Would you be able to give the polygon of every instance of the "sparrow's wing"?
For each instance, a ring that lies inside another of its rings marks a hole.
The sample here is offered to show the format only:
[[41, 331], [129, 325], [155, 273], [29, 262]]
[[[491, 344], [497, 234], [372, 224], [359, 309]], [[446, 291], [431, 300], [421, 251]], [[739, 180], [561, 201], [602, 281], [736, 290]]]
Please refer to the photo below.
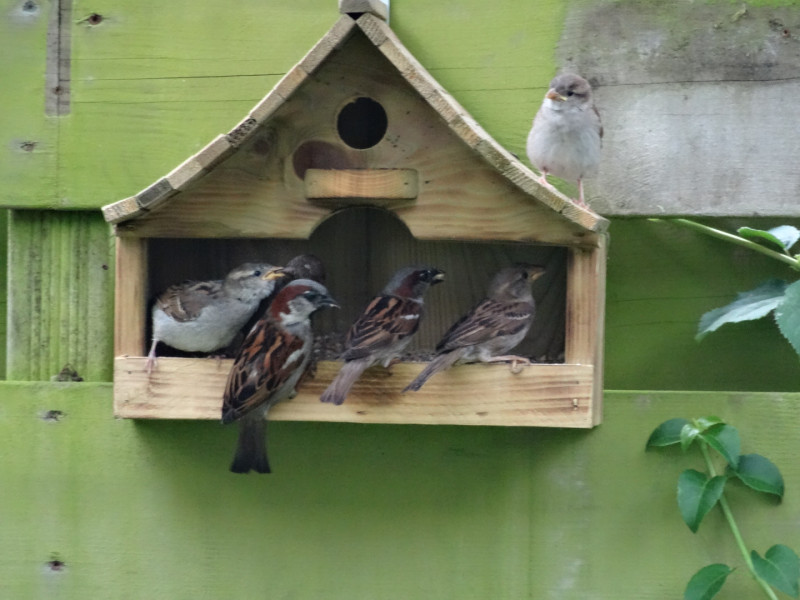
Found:
[[490, 299], [484, 299], [468, 313], [451, 326], [437, 345], [436, 352], [447, 352], [460, 348], [477, 345], [494, 338], [514, 335], [529, 326], [533, 311], [532, 305], [524, 302], [500, 302]]
[[379, 295], [372, 300], [363, 313], [349, 329], [345, 343], [346, 350], [342, 356], [344, 360], [353, 360], [366, 357], [376, 350], [386, 348], [416, 332], [423, 312], [422, 304], [407, 298], [388, 295]]
[[278, 328], [267, 319], [262, 319], [250, 331], [236, 357], [228, 377], [223, 397], [222, 416], [223, 423], [231, 422], [266, 402], [270, 401], [276, 392], [282, 388], [302, 364], [306, 358], [303, 339]]
[[602, 140], [604, 132], [604, 131], [601, 120], [599, 111], [598, 110], [595, 105], [594, 106], [593, 104], [592, 109], [597, 117], [597, 124], [599, 136]]
[[222, 281], [204, 281], [200, 282], [186, 282], [169, 287], [156, 300], [156, 305], [169, 316], [176, 321], [181, 322], [191, 321], [197, 318], [205, 307], [221, 294], [222, 288]]

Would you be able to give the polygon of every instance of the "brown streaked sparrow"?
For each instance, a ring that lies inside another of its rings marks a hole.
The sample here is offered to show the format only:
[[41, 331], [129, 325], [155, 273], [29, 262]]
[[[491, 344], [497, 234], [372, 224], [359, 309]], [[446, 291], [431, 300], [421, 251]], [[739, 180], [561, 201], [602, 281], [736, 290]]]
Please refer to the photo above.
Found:
[[535, 304], [530, 285], [546, 271], [543, 267], [530, 265], [517, 265], [499, 270], [490, 284], [487, 296], [468, 313], [450, 327], [436, 346], [436, 356], [403, 392], [419, 390], [431, 376], [456, 364], [474, 362], [511, 362], [514, 371], [517, 363], [530, 364], [530, 359], [506, 354], [520, 343], [529, 331], [534, 318]]
[[152, 311], [153, 338], [146, 366], [147, 374], [151, 373], [157, 361], [156, 348], [159, 341], [176, 349], [189, 352], [210, 352], [228, 346], [258, 307], [261, 300], [269, 296], [275, 288], [276, 281], [286, 276], [282, 268], [263, 263], [245, 263], [230, 271], [224, 280], [200, 281], [190, 281], [171, 286], [156, 298]]
[[599, 163], [603, 130], [599, 114], [594, 104], [590, 84], [580, 76], [572, 74], [561, 74], [552, 80], [541, 106], [534, 119], [527, 141], [527, 154], [530, 161], [541, 173], [540, 183], [552, 189], [552, 185], [547, 180], [547, 175], [551, 174], [566, 180], [577, 181], [579, 190], [578, 205], [585, 206], [582, 178], [592, 176], [596, 173]]
[[266, 312], [247, 335], [235, 359], [227, 380], [222, 407], [222, 424], [239, 421], [239, 435], [236, 453], [229, 470], [235, 473], [246, 473], [252, 470], [261, 473], [270, 473], [266, 450], [266, 415], [270, 407], [292, 395], [310, 360], [313, 343], [313, 335], [310, 322], [311, 315], [323, 306], [339, 307], [323, 285], [308, 279], [298, 279], [289, 283], [275, 295]]
[[435, 268], [423, 266], [403, 267], [395, 273], [382, 292], [372, 300], [348, 331], [345, 341], [345, 350], [341, 357], [345, 362], [337, 375], [321, 397], [321, 401], [339, 405], [344, 402], [353, 384], [368, 367], [379, 364], [388, 368], [402, 353], [417, 330], [423, 314], [423, 294], [430, 286], [444, 281], [444, 272]]

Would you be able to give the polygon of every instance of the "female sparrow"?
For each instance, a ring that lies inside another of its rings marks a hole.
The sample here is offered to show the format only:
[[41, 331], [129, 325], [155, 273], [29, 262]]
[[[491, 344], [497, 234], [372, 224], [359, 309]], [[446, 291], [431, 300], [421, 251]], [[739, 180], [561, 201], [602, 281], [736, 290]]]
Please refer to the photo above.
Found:
[[316, 311], [324, 306], [339, 307], [323, 285], [308, 279], [297, 279], [287, 285], [275, 295], [266, 312], [247, 335], [236, 357], [228, 377], [223, 397], [222, 416], [223, 425], [239, 420], [239, 435], [237, 449], [229, 470], [235, 473], [248, 473], [251, 469], [261, 473], [270, 473], [266, 450], [266, 415], [270, 407], [293, 393], [310, 360], [314, 340], [309, 317]]
[[321, 397], [321, 401], [339, 405], [343, 403], [354, 383], [368, 367], [378, 364], [387, 367], [400, 356], [417, 330], [423, 313], [423, 294], [430, 286], [442, 282], [445, 274], [436, 268], [411, 266], [398, 270], [381, 293], [372, 300], [347, 333], [344, 352], [342, 358], [345, 362], [337, 375]]
[[567, 180], [577, 180], [579, 191], [578, 204], [585, 206], [582, 178], [594, 175], [598, 169], [603, 131], [599, 114], [593, 102], [590, 84], [580, 76], [572, 74], [563, 74], [554, 78], [540, 108], [535, 117], [527, 141], [527, 155], [532, 164], [541, 172], [540, 183], [552, 189], [547, 179], [548, 173]]
[[156, 347], [159, 341], [176, 349], [189, 352], [210, 352], [228, 346], [258, 307], [261, 300], [269, 296], [275, 288], [276, 281], [286, 276], [282, 268], [263, 263], [245, 263], [232, 270], [224, 280], [202, 281], [191, 281], [171, 286], [156, 298], [152, 311], [153, 339], [146, 366], [148, 376], [157, 362]]
[[517, 265], [499, 270], [490, 284], [487, 296], [468, 313], [450, 327], [436, 347], [436, 356], [418, 376], [403, 391], [418, 391], [431, 376], [456, 364], [472, 362], [493, 362], [512, 361], [513, 368], [519, 362], [530, 364], [529, 358], [505, 355], [523, 340], [530, 328], [534, 317], [535, 306], [530, 284], [544, 274], [545, 268], [531, 265]]

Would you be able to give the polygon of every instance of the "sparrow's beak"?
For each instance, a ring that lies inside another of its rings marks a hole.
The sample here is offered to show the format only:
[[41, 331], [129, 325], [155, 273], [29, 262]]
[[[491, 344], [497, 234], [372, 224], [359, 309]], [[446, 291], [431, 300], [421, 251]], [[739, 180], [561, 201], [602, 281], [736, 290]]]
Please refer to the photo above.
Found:
[[528, 278], [530, 282], [534, 282], [536, 280], [545, 273], [545, 267], [535, 266], [530, 268], [528, 274]]
[[568, 99], [566, 97], [557, 93], [554, 89], [549, 89], [545, 97], [548, 99], [559, 102], [564, 102]]
[[262, 277], [263, 280], [270, 281], [289, 276], [283, 267], [273, 267], [266, 272]]
[[331, 297], [331, 296], [327, 295], [320, 298], [320, 307], [324, 307], [341, 308], [339, 304]]
[[435, 284], [440, 283], [445, 280], [445, 273], [440, 271], [433, 276], [433, 277], [431, 281], [431, 285]]

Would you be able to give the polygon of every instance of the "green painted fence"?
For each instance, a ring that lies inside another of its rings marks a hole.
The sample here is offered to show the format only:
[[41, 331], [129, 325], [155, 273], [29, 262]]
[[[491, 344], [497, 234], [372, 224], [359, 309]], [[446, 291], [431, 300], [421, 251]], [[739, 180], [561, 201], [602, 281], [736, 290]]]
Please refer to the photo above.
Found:
[[[741, 429], [745, 452], [761, 452], [779, 465], [786, 479], [786, 500], [779, 506], [734, 485], [730, 495], [746, 539], [759, 552], [780, 541], [800, 550], [800, 427], [800, 362], [770, 320], [726, 326], [699, 344], [692, 340], [699, 316], [771, 276], [788, 277], [786, 270], [762, 257], [660, 222], [613, 219], [608, 266], [604, 424], [591, 431], [480, 427], [371, 426], [312, 423], [271, 423], [272, 476], [236, 477], [226, 471], [236, 432], [208, 422], [136, 422], [113, 419], [111, 408], [113, 238], [96, 207], [138, 192], [238, 121], [338, 18], [335, 0], [283, 2], [47, 2], [7, 0], [0, 4], [0, 154], [0, 205], [14, 208], [0, 213], [0, 308], [9, 318], [0, 321], [0, 440], [0, 598], [126, 599], [241, 598], [352, 599], [678, 599], [690, 574], [708, 562], [740, 564], [729, 533], [715, 511], [695, 535], [681, 522], [675, 502], [675, 480], [680, 470], [699, 465], [677, 452], [643, 452], [648, 433], [667, 417], [718, 414]], [[570, 12], [589, 3], [393, 0], [391, 25], [411, 51], [502, 145], [522, 156], [527, 127], [554, 70], [557, 42]], [[45, 116], [47, 40], [55, 5], [72, 9], [61, 25], [71, 36], [70, 111], [62, 117]], [[757, 597], [741, 567], [717, 598], [728, 600]], [[79, 384], [49, 381], [68, 363], [87, 381]], [[713, 223], [767, 227], [787, 220], [742, 218]], [[728, 14], [740, 4], [724, 2]]]

